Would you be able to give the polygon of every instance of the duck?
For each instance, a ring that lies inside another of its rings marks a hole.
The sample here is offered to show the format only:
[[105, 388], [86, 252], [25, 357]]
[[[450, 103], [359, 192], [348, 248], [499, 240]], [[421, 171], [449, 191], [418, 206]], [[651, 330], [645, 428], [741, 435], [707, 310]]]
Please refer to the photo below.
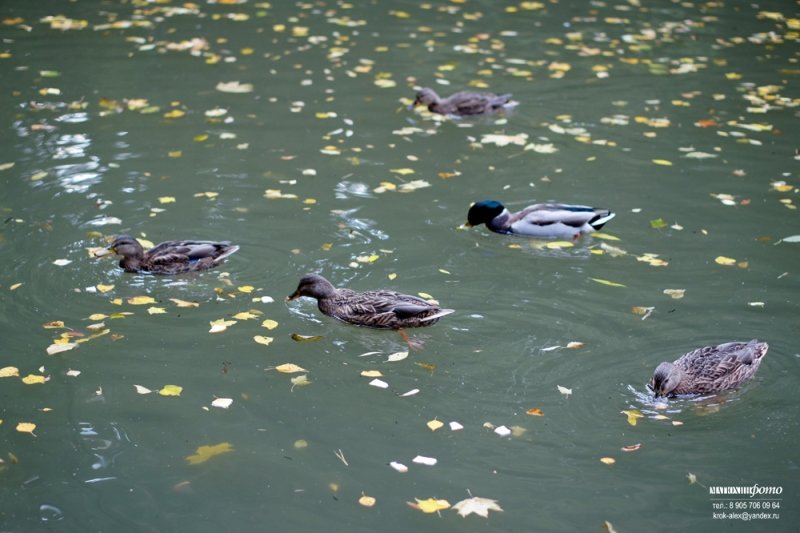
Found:
[[384, 289], [359, 292], [344, 288], [336, 288], [330, 281], [318, 274], [313, 273], [302, 276], [296, 290], [286, 298], [287, 302], [302, 297], [310, 297], [317, 300], [319, 310], [326, 315], [353, 325], [379, 329], [388, 329], [397, 330], [410, 348], [421, 348], [421, 342], [410, 339], [402, 329], [432, 326], [442, 317], [453, 313], [454, 309], [444, 309], [419, 297]]
[[240, 247], [232, 244], [228, 241], [175, 240], [162, 242], [145, 252], [140, 242], [128, 234], [123, 234], [116, 237], [112, 243], [106, 249], [107, 253], [112, 252], [123, 257], [118, 264], [125, 272], [170, 275], [210, 269], [221, 265], [227, 257], [238, 251]]
[[475, 202], [470, 208], [465, 226], [472, 227], [485, 223], [491, 231], [502, 234], [554, 238], [571, 238], [576, 239], [582, 235], [599, 230], [614, 217], [614, 213], [607, 209], [587, 206], [558, 203], [540, 203], [529, 206], [518, 212], [512, 213], [500, 202], [492, 200]]
[[683, 395], [709, 394], [734, 388], [754, 376], [768, 350], [768, 343], [754, 339], [747, 342], [729, 342], [713, 346], [707, 346], [690, 351], [673, 362], [663, 362], [658, 365], [648, 384], [656, 398]]
[[482, 93], [462, 91], [441, 99], [434, 90], [426, 87], [418, 91], [414, 101], [408, 108], [410, 110], [419, 105], [425, 105], [430, 112], [445, 115], [454, 115], [458, 116], [479, 115], [492, 113], [512, 105], [511, 100], [512, 94], [497, 95], [493, 93]]

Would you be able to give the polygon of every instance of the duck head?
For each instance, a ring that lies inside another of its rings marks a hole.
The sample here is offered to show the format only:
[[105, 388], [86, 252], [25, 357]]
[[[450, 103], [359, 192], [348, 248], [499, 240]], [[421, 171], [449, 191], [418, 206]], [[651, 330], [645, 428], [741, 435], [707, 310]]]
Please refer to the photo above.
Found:
[[653, 376], [649, 382], [648, 385], [654, 393], [656, 398], [669, 396], [679, 385], [683, 378], [683, 372], [679, 367], [672, 363], [666, 362], [662, 362], [655, 370]]
[[143, 249], [140, 243], [135, 239], [129, 235], [124, 234], [116, 237], [114, 241], [109, 245], [108, 250], [112, 251], [116, 254], [125, 257], [139, 257], [143, 256]]
[[414, 102], [409, 106], [409, 110], [414, 108], [419, 105], [422, 105], [426, 107], [439, 101], [439, 97], [436, 92], [429, 88], [423, 88], [417, 92]]
[[499, 202], [491, 200], [477, 202], [471, 206], [468, 212], [468, 219], [464, 226], [471, 227], [490, 222], [504, 211], [505, 207]]
[[293, 293], [286, 298], [287, 302], [305, 296], [317, 299], [331, 295], [336, 291], [335, 287], [326, 279], [322, 276], [317, 274], [307, 274], [301, 278], [297, 288]]

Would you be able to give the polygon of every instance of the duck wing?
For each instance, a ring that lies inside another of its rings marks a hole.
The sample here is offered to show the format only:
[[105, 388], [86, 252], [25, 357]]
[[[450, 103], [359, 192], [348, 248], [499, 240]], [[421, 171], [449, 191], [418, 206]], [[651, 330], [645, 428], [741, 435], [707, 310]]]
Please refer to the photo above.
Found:
[[500, 96], [489, 93], [485, 94], [464, 92], [457, 93], [446, 99], [442, 104], [446, 107], [450, 107], [446, 104], [452, 105], [455, 113], [465, 115], [483, 114], [488, 110], [496, 109], [507, 103], [511, 96], [510, 94]]
[[693, 378], [696, 391], [701, 393], [722, 390], [734, 387], [754, 374], [760, 365], [761, 359], [766, 352], [766, 344], [754, 340], [747, 343], [739, 342], [733, 342], [700, 348], [688, 353], [677, 360], [675, 364], [679, 365]]
[[320, 300], [320, 307], [325, 313], [345, 321], [375, 328], [390, 328], [394, 329], [415, 322], [433, 320], [432, 316], [443, 310], [418, 297], [385, 290], [370, 291], [359, 293], [346, 289], [339, 289], [337, 295], [331, 299]]
[[239, 246], [234, 246], [228, 241], [216, 242], [218, 241], [204, 241], [187, 240], [183, 241], [167, 241], [159, 244], [145, 254], [149, 261], [154, 262], [161, 263], [173, 261], [183, 261], [180, 256], [184, 256], [186, 261], [194, 261], [209, 257], [220, 260], [238, 250]]

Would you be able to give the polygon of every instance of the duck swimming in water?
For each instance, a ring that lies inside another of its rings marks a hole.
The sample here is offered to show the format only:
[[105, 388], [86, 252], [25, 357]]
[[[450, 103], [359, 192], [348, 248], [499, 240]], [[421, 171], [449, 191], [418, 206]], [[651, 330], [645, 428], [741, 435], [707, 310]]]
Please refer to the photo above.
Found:
[[440, 98], [434, 90], [429, 88], [422, 88], [416, 95], [414, 102], [408, 109], [412, 109], [419, 105], [426, 106], [430, 112], [445, 115], [454, 115], [461, 116], [486, 114], [495, 112], [512, 105], [511, 100], [512, 94], [497, 95], [492, 93], [458, 92], [445, 98]]
[[768, 350], [768, 344], [754, 339], [748, 342], [730, 342], [714, 346], [699, 348], [687, 353], [671, 363], [665, 362], [659, 364], [648, 384], [656, 398], [673, 396], [681, 394], [707, 394], [734, 388], [752, 377], [758, 369]]
[[488, 200], [477, 202], [470, 207], [466, 226], [471, 227], [485, 223], [490, 230], [498, 233], [539, 237], [560, 238], [576, 238], [583, 234], [590, 233], [600, 229], [616, 215], [609, 210], [587, 206], [556, 203], [545, 203], [535, 204], [515, 213], [510, 212], [504, 205], [496, 201]]
[[301, 278], [297, 288], [286, 300], [289, 301], [305, 296], [317, 299], [319, 309], [323, 314], [354, 325], [373, 328], [398, 330], [410, 347], [419, 347], [419, 343], [409, 339], [402, 328], [423, 327], [433, 325], [442, 317], [455, 311], [451, 309], [443, 309], [421, 298], [384, 289], [361, 292], [335, 287], [325, 278], [317, 274], [307, 274]]
[[229, 256], [239, 250], [239, 246], [226, 242], [184, 240], [180, 241], [167, 241], [160, 243], [145, 252], [140, 242], [129, 235], [118, 235], [107, 249], [118, 255], [122, 256], [119, 266], [128, 272], [142, 272], [154, 274], [169, 275], [195, 271], [205, 270], [219, 266]]

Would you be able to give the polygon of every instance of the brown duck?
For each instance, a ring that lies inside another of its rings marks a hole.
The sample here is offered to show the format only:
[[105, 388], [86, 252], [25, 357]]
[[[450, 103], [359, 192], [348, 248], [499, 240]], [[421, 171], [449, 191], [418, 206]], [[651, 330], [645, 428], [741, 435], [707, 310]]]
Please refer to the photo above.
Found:
[[732, 342], [696, 349], [680, 357], [672, 363], [664, 362], [658, 365], [648, 385], [657, 397], [667, 397], [683, 394], [707, 394], [734, 388], [753, 376], [758, 369], [768, 350], [768, 343], [755, 340], [747, 342]]
[[316, 274], [307, 274], [301, 279], [295, 292], [287, 297], [287, 302], [306, 295], [317, 300], [319, 309], [323, 314], [354, 325], [373, 328], [398, 330], [410, 347], [418, 348], [421, 344], [408, 338], [402, 328], [423, 327], [433, 325], [442, 317], [455, 311], [451, 309], [443, 309], [421, 298], [384, 289], [362, 292], [358, 292], [348, 289], [334, 287], [326, 278]]
[[455, 115], [459, 116], [489, 114], [502, 109], [510, 104], [511, 94], [496, 95], [492, 93], [458, 92], [445, 98], [440, 98], [434, 90], [429, 88], [422, 88], [416, 95], [414, 102], [408, 109], [412, 109], [419, 105], [425, 105], [430, 112], [446, 115]]
[[145, 252], [139, 241], [129, 235], [118, 235], [107, 249], [118, 255], [122, 256], [119, 266], [128, 272], [144, 272], [154, 274], [168, 275], [209, 269], [221, 265], [227, 257], [239, 250], [239, 246], [233, 245], [227, 241], [218, 242], [212, 241], [197, 241], [191, 240], [162, 242]]

